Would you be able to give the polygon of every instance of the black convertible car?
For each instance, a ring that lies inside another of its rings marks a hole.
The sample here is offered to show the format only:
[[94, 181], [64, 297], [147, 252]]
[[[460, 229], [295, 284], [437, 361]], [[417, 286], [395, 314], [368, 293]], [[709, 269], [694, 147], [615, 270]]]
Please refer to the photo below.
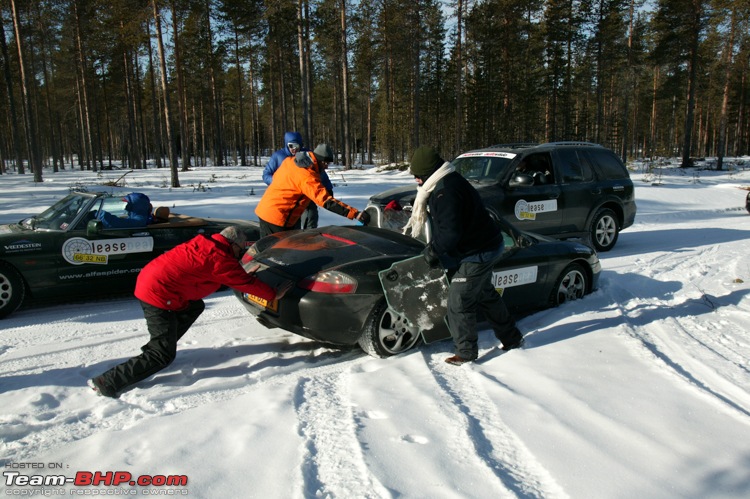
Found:
[[[425, 243], [394, 230], [403, 224], [397, 223], [390, 229], [366, 226], [330, 226], [311, 230], [283, 232], [263, 238], [248, 250], [242, 262], [246, 269], [258, 267], [262, 280], [273, 285], [287, 278], [295, 281], [297, 285], [280, 300], [271, 302], [247, 294], [235, 293], [240, 300], [259, 322], [270, 328], [277, 327], [308, 338], [338, 346], [360, 345], [367, 352], [380, 358], [403, 352], [417, 345], [422, 338], [420, 329], [388, 306], [378, 274], [396, 262], [421, 254]], [[554, 306], [582, 297], [596, 288], [601, 268], [597, 253], [582, 243], [554, 240], [517, 230], [509, 226], [504, 230], [505, 252], [495, 267], [493, 281], [512, 312], [520, 314]]]
[[0, 318], [7, 316], [29, 299], [60, 299], [71, 300], [87, 297], [101, 297], [125, 293], [132, 293], [138, 273], [150, 260], [179, 244], [201, 234], [212, 235], [231, 225], [242, 226], [249, 241], [258, 240], [259, 230], [256, 222], [195, 217], [173, 213], [165, 206], [154, 209], [154, 222], [146, 226], [125, 228], [105, 228], [97, 218], [100, 213], [106, 212], [116, 217], [125, 216], [127, 203], [122, 197], [102, 192], [73, 192], [38, 215], [10, 224], [0, 225]]

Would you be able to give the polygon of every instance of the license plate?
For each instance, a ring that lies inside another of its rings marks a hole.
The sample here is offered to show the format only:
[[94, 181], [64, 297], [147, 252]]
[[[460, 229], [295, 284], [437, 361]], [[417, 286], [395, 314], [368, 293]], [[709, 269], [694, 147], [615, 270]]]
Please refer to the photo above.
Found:
[[261, 307], [274, 312], [277, 312], [278, 308], [278, 300], [270, 301], [254, 295], [246, 293], [243, 294], [244, 298], [248, 301], [253, 303]]

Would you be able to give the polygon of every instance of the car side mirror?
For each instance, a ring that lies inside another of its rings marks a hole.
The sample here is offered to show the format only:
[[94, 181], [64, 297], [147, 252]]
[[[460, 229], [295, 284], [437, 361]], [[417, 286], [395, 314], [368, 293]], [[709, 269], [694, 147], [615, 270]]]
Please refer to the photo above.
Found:
[[103, 223], [99, 220], [90, 220], [87, 224], [87, 231], [86, 231], [88, 236], [94, 236], [100, 233], [103, 228]]
[[509, 187], [528, 187], [534, 185], [534, 180], [532, 176], [528, 174], [522, 173], [516, 173], [511, 179], [509, 183]]

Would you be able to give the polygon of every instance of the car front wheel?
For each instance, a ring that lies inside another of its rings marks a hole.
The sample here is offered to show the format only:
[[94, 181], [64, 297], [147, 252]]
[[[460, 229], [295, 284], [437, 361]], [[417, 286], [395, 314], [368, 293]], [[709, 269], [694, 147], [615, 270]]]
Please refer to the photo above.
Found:
[[4, 318], [14, 312], [21, 304], [25, 295], [25, 287], [22, 279], [19, 273], [11, 266], [0, 261], [0, 318]]
[[590, 231], [591, 239], [595, 249], [600, 252], [605, 252], [611, 250], [617, 241], [618, 237], [618, 227], [616, 215], [611, 209], [603, 208], [598, 211], [593, 219]]
[[384, 298], [374, 307], [363, 332], [358, 342], [362, 349], [368, 354], [375, 357], [384, 358], [404, 352], [418, 345], [421, 339], [418, 327], [411, 326], [405, 318], [388, 307]]
[[587, 279], [586, 274], [582, 267], [576, 263], [570, 263], [563, 271], [556, 282], [551, 295], [550, 300], [552, 306], [558, 306], [566, 302], [582, 298], [586, 294], [587, 286]]

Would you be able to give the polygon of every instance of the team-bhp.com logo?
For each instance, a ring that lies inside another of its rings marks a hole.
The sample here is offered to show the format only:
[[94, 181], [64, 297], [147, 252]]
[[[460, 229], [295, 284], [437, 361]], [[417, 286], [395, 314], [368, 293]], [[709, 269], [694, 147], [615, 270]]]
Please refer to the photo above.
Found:
[[[40, 475], [27, 475], [17, 471], [3, 471], [4, 484], [9, 487], [62, 487], [72, 485], [76, 487], [120, 487], [118, 495], [134, 495], [138, 493], [136, 489], [128, 489], [123, 487], [150, 487], [139, 492], [144, 495], [161, 495], [168, 491], [168, 495], [187, 495], [187, 489], [159, 489], [159, 487], [187, 487], [188, 477], [184, 475], [142, 475], [134, 476], [128, 471], [114, 471], [100, 472], [80, 471], [76, 472], [74, 477], [50, 474]], [[72, 495], [82, 495], [85, 489], [73, 489], [68, 492]], [[111, 495], [112, 489], [104, 489], [110, 492], [102, 490], [100, 494]], [[85, 496], [89, 494], [94, 491], [90, 489], [85, 492]]]

